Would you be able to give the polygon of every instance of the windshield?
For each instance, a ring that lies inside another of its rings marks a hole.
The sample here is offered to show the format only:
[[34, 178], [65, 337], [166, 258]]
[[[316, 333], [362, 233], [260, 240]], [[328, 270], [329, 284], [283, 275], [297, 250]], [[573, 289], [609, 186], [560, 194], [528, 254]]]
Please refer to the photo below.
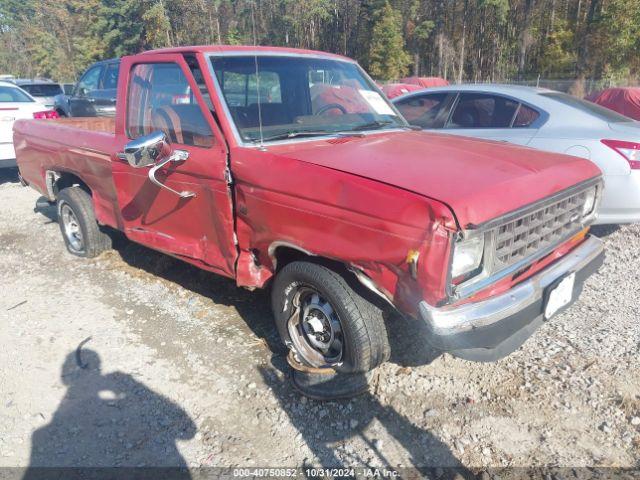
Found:
[[260, 137], [260, 119], [262, 124], [262, 137], [266, 140], [298, 136], [321, 135], [351, 131], [384, 129], [407, 125], [405, 121], [371, 83], [355, 63], [336, 60], [287, 56], [231, 56], [227, 57], [211, 57], [212, 66], [233, 120], [240, 135], [244, 141], [258, 141]]
[[26, 102], [34, 102], [31, 98], [18, 88], [4, 86], [0, 86], [0, 103]]
[[601, 106], [595, 103], [572, 96], [564, 93], [556, 92], [549, 93], [542, 93], [541, 95], [554, 99], [564, 104], [578, 109], [584, 112], [595, 116], [598, 118], [607, 122], [632, 122], [632, 119], [607, 108]]
[[57, 95], [63, 93], [61, 87], [57, 84], [29, 84], [25, 85], [21, 85], [21, 87], [33, 96], [40, 97], [52, 97]]

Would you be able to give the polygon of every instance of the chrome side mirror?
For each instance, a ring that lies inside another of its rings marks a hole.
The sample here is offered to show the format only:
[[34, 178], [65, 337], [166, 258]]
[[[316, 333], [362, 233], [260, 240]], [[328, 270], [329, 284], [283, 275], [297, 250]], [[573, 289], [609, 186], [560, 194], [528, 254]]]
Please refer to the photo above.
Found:
[[196, 193], [189, 191], [178, 191], [173, 189], [159, 181], [155, 176], [157, 172], [170, 163], [181, 163], [185, 161], [189, 158], [189, 152], [184, 150], [173, 150], [164, 132], [160, 131], [155, 131], [150, 134], [140, 137], [126, 144], [123, 153], [118, 154], [119, 158], [128, 162], [131, 167], [138, 168], [152, 166], [148, 173], [148, 177], [150, 181], [159, 187], [164, 189], [183, 198], [195, 197]]
[[140, 137], [131, 141], [125, 145], [124, 152], [120, 157], [124, 159], [133, 167], [138, 168], [146, 167], [154, 164], [161, 159], [170, 156], [172, 149], [165, 133], [161, 131], [155, 131], [149, 134]]

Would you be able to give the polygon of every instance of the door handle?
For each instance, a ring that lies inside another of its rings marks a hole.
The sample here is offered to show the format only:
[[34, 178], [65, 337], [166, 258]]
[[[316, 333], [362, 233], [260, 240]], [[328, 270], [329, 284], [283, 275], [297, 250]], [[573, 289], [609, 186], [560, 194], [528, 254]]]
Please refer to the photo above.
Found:
[[196, 196], [195, 192], [187, 191], [179, 192], [161, 183], [155, 176], [156, 172], [170, 162], [184, 162], [189, 156], [189, 152], [182, 150], [174, 150], [170, 155], [156, 164], [149, 170], [148, 177], [150, 181], [159, 187], [167, 190], [177, 195], [182, 198], [188, 198]]

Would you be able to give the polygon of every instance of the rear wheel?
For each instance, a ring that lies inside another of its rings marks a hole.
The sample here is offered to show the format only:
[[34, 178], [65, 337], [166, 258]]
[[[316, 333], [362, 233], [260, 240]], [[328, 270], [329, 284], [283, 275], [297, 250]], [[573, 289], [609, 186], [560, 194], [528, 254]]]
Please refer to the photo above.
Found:
[[297, 261], [287, 265], [277, 274], [272, 291], [272, 304], [277, 326], [283, 340], [302, 364], [317, 368], [333, 368], [340, 372], [365, 372], [373, 369], [389, 358], [389, 346], [382, 311], [352, 288], [344, 278], [336, 272], [324, 266], [308, 262]]
[[111, 247], [111, 239], [107, 234], [101, 231], [95, 217], [91, 196], [84, 190], [77, 186], [71, 186], [60, 191], [57, 198], [58, 221], [65, 244], [69, 252], [80, 257], [93, 258]]

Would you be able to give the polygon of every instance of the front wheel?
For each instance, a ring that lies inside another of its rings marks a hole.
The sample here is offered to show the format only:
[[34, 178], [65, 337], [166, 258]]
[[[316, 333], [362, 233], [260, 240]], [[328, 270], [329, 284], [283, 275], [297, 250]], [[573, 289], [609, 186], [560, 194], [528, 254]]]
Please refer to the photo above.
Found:
[[389, 346], [385, 324], [381, 310], [354, 290], [342, 276], [327, 267], [313, 263], [298, 261], [287, 265], [277, 274], [272, 291], [272, 307], [280, 336], [301, 363], [317, 368], [332, 368], [340, 372], [364, 372], [374, 369], [389, 358]]

